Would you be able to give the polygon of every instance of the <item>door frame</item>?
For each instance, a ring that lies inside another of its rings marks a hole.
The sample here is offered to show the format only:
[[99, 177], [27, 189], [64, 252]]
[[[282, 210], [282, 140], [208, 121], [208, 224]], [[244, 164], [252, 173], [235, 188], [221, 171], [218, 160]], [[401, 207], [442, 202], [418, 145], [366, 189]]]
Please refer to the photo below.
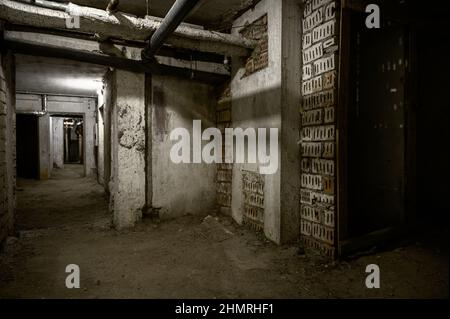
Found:
[[336, 127], [337, 191], [337, 240], [338, 256], [342, 257], [357, 250], [363, 249], [402, 235], [410, 230], [416, 218], [416, 122], [417, 80], [417, 61], [415, 33], [406, 20], [396, 19], [396, 22], [404, 26], [407, 33], [405, 44], [405, 53], [410, 62], [409, 67], [405, 72], [405, 90], [404, 117], [405, 121], [404, 148], [404, 183], [403, 187], [404, 193], [404, 208], [403, 225], [389, 227], [372, 232], [360, 237], [350, 237], [348, 229], [349, 215], [349, 189], [348, 184], [349, 180], [348, 153], [349, 149], [348, 116], [348, 104], [350, 100], [350, 71], [352, 46], [351, 39], [351, 30], [356, 27], [352, 23], [352, 16], [356, 13], [364, 12], [362, 7], [353, 7], [344, 1], [340, 10], [340, 47], [338, 89], [337, 93], [338, 101]]

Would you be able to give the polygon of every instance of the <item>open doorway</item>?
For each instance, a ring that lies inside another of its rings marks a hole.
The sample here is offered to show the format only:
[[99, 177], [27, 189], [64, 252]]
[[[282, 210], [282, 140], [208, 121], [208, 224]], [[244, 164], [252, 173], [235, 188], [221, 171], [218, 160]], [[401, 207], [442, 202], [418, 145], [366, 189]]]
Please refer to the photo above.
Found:
[[26, 114], [16, 114], [16, 154], [17, 176], [20, 178], [39, 179], [39, 167], [38, 128], [38, 118], [36, 115]]
[[[405, 195], [406, 165], [405, 161], [406, 149], [406, 136], [405, 132], [407, 125], [405, 115], [407, 105], [405, 89], [405, 79], [408, 66], [408, 34], [403, 26], [389, 23], [384, 27], [376, 30], [363, 28], [359, 28], [352, 33], [352, 62], [350, 68], [352, 84], [348, 109], [348, 187], [349, 206], [348, 231], [349, 237], [358, 237], [366, 234], [402, 224], [405, 220]], [[355, 15], [352, 22], [356, 25], [363, 23], [364, 16]]]
[[83, 135], [84, 137], [83, 128], [83, 121], [82, 117], [69, 117], [63, 118], [64, 124], [64, 129], [63, 133], [64, 139], [64, 164], [84, 164], [84, 150]]

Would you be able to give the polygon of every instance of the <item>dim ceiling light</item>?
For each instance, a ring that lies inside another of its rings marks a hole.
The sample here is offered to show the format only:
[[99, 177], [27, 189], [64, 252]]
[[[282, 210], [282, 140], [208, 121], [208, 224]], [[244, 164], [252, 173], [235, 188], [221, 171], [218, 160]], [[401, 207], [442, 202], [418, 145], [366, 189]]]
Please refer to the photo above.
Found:
[[101, 89], [103, 85], [103, 83], [101, 79], [93, 78], [66, 78], [62, 80], [62, 82], [66, 86], [70, 88], [81, 90], [88, 90], [97, 91]]

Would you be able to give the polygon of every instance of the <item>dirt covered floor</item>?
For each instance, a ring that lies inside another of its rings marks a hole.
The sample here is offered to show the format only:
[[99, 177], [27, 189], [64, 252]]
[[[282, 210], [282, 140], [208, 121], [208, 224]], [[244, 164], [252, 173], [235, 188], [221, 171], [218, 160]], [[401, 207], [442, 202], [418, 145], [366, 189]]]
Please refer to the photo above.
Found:
[[[348, 298], [372, 297], [401, 298], [448, 298], [448, 249], [439, 249], [435, 246], [419, 240], [409, 241], [401, 245], [344, 261], [330, 263], [304, 252], [293, 246], [276, 246], [253, 232], [237, 226], [230, 218], [213, 214], [200, 216], [188, 215], [175, 220], [159, 222], [145, 220], [132, 231], [121, 232], [111, 229], [106, 200], [102, 187], [90, 179], [81, 177], [82, 166], [68, 166], [63, 170], [55, 170], [52, 179], [45, 181], [20, 180], [18, 184], [18, 238], [9, 238], [4, 252], [0, 254], [0, 298]], [[381, 289], [368, 290], [365, 286], [365, 269], [367, 264], [378, 264], [381, 271]], [[80, 265], [81, 289], [67, 289], [65, 285], [67, 264]]]

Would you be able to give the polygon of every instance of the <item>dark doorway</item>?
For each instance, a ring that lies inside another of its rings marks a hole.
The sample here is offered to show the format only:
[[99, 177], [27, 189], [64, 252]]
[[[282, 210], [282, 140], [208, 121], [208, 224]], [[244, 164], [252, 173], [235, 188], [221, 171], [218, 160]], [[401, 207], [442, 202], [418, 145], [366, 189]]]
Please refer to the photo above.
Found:
[[[405, 132], [406, 128], [405, 117], [405, 78], [408, 67], [408, 36], [404, 26], [387, 23], [380, 29], [359, 28], [352, 33], [351, 83], [352, 87], [348, 113], [348, 153], [349, 218], [348, 233], [351, 238], [404, 223], [405, 217]], [[364, 21], [358, 20], [358, 24], [363, 25]]]
[[39, 163], [38, 140], [38, 118], [36, 115], [20, 114], [16, 114], [16, 138], [17, 166], [17, 173], [18, 177], [34, 179], [39, 179]]

